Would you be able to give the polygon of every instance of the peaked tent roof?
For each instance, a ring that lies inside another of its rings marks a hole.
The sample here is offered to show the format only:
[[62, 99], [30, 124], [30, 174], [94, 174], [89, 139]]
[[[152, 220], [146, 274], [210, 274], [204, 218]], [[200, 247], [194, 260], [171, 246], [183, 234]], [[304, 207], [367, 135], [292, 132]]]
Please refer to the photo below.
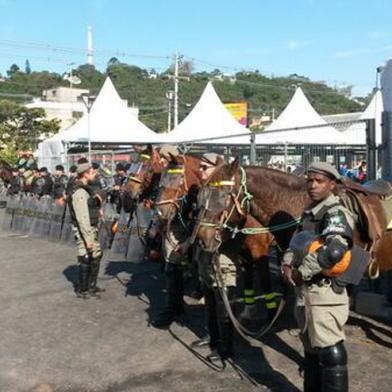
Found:
[[85, 115], [72, 126], [58, 135], [56, 139], [66, 142], [79, 142], [88, 140], [88, 122], [90, 121], [90, 138], [92, 142], [111, 143], [142, 143], [155, 142], [159, 140], [160, 136], [151, 130], [137, 119], [131, 115], [127, 107], [127, 103], [121, 99], [109, 77], [107, 77], [99, 93], [90, 110], [90, 119]]
[[222, 138], [232, 135], [249, 134], [249, 130], [239, 123], [227, 110], [218, 96], [211, 82], [208, 82], [207, 86], [195, 106], [185, 119], [174, 129], [164, 136], [167, 142], [200, 141], [200, 144], [208, 144], [210, 143], [217, 144], [221, 143], [226, 144], [229, 142], [223, 139], [209, 140], [202, 141], [203, 139]]
[[265, 128], [265, 131], [276, 131], [281, 130], [283, 131], [268, 133], [261, 133], [256, 136], [256, 144], [277, 144], [281, 143], [302, 144], [343, 144], [344, 142], [341, 133], [331, 126], [317, 113], [304, 94], [301, 88], [298, 87], [290, 101], [286, 107], [280, 115], [272, 124]]
[[[374, 94], [369, 104], [359, 118], [361, 120], [371, 119], [375, 119], [376, 143], [378, 145], [382, 143], [382, 113], [384, 109], [383, 98], [381, 90], [377, 90]], [[346, 131], [342, 132], [347, 144], [366, 144], [366, 123], [355, 123], [348, 127]]]

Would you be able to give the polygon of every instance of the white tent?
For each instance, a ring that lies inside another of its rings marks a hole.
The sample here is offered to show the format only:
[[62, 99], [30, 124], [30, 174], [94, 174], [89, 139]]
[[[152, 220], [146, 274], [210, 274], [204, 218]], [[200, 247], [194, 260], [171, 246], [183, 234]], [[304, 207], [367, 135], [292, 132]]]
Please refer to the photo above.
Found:
[[[211, 82], [209, 82], [199, 100], [195, 106], [185, 119], [174, 129], [165, 136], [165, 141], [174, 143], [191, 141], [203, 144], [226, 144], [230, 142], [224, 138], [233, 135], [249, 134], [249, 130], [239, 123], [229, 112], [225, 107], [219, 98]], [[220, 138], [222, 139], [208, 140], [214, 138]]]
[[277, 131], [279, 132], [263, 133], [257, 134], [256, 141], [257, 144], [278, 144], [282, 143], [297, 144], [339, 144], [343, 143], [343, 139], [341, 133], [331, 126], [328, 126], [326, 121], [317, 113], [304, 94], [301, 88], [298, 87], [289, 103], [277, 119], [270, 125], [264, 131]]
[[[317, 113], [308, 100], [299, 86], [290, 101], [277, 119], [262, 132], [256, 135], [256, 144], [283, 144], [287, 143], [292, 144], [344, 144], [344, 139], [341, 133], [331, 126], [328, 126], [326, 121]], [[240, 137], [232, 139], [232, 144], [245, 144], [249, 143], [249, 138]]]
[[[382, 113], [384, 109], [382, 92], [379, 89], [373, 96], [371, 101], [365, 110], [358, 119], [362, 120], [371, 119], [375, 119], [376, 144], [379, 145], [382, 143]], [[366, 124], [363, 122], [359, 123], [355, 123], [342, 132], [346, 144], [366, 145]]]
[[98, 143], [131, 144], [160, 142], [162, 136], [152, 131], [131, 114], [127, 107], [127, 102], [121, 99], [109, 77], [107, 77], [99, 93], [90, 110], [90, 115], [86, 114], [71, 127], [48, 139], [42, 142], [38, 150], [38, 157], [40, 165], [53, 166], [52, 162], [59, 159], [65, 152], [65, 144], [86, 142], [90, 139], [92, 143]]

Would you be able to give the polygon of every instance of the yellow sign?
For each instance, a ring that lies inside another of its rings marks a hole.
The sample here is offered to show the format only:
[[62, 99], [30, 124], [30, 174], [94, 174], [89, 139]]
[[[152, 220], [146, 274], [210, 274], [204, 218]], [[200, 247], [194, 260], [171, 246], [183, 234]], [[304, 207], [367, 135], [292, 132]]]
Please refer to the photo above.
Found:
[[223, 104], [226, 108], [238, 122], [240, 122], [242, 125], [247, 126], [247, 102], [239, 102], [237, 103], [229, 103]]

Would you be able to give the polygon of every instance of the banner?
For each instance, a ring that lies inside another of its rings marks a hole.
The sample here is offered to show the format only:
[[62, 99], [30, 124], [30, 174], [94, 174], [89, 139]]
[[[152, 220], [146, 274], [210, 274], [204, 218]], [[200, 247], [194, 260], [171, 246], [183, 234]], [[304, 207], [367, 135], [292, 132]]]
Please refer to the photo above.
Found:
[[237, 103], [229, 103], [223, 104], [226, 108], [237, 121], [241, 124], [245, 126], [247, 126], [247, 102], [239, 102]]

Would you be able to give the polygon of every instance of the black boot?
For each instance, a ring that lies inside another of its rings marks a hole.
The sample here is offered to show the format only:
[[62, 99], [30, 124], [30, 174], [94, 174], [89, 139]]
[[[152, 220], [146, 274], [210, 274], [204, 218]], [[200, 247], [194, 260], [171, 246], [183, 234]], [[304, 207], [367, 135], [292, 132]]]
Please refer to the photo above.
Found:
[[347, 353], [343, 341], [335, 345], [321, 349], [320, 348], [319, 355], [321, 370], [321, 378], [322, 392], [348, 392], [348, 386]]
[[319, 361], [319, 354], [311, 354], [305, 351], [304, 366], [304, 392], [319, 392], [321, 383], [321, 371]]
[[100, 288], [97, 284], [98, 275], [99, 275], [101, 257], [92, 260], [91, 265], [91, 270], [89, 284], [89, 292], [93, 295], [95, 295], [102, 292], [105, 292], [105, 289]]
[[90, 268], [90, 260], [88, 256], [88, 255], [84, 256], [79, 256], [78, 259], [79, 264], [78, 277], [78, 284], [76, 289], [76, 293], [79, 298], [84, 298], [84, 299], [88, 298], [89, 283], [90, 273], [91, 273]]
[[166, 287], [167, 289], [166, 306], [165, 308], [152, 323], [153, 326], [157, 328], [166, 328], [170, 326], [172, 322], [177, 320], [178, 316], [182, 315], [184, 312], [183, 289], [183, 280], [182, 271], [181, 267], [175, 264], [171, 263], [166, 263], [165, 269], [166, 277]]
[[[208, 357], [211, 362], [220, 362], [226, 359], [233, 357], [233, 326], [225, 306], [219, 292], [217, 288], [215, 290], [216, 312], [215, 310], [217, 324], [219, 333], [219, 338], [216, 346]], [[234, 291], [232, 287], [227, 289], [227, 294], [229, 301], [233, 298]]]
[[210, 336], [209, 343], [211, 351], [214, 351], [217, 347], [220, 341], [220, 337], [217, 313], [216, 299], [214, 291], [212, 288], [206, 288], [202, 291], [204, 291], [204, 295], [206, 308], [207, 320], [208, 331]]

